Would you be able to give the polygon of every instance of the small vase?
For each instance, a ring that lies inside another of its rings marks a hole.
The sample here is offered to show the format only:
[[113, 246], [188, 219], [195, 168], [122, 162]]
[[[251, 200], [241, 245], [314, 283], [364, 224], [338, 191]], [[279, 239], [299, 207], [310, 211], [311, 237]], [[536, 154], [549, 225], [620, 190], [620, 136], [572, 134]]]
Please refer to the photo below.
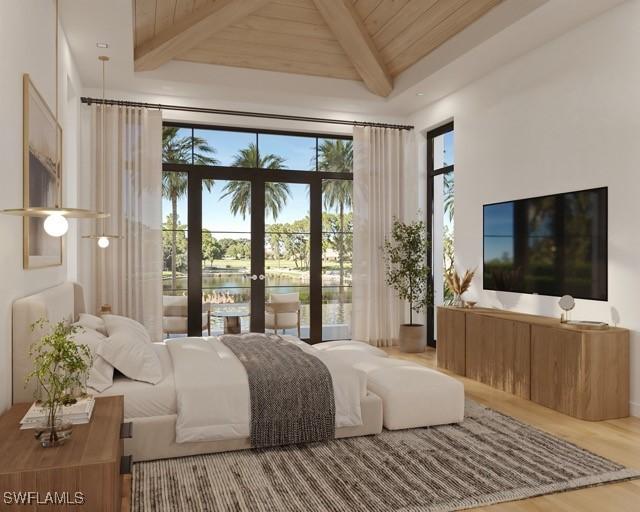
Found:
[[46, 448], [51, 447], [61, 446], [71, 437], [72, 431], [72, 423], [69, 421], [63, 418], [60, 408], [53, 419], [49, 418], [43, 420], [42, 425], [36, 429], [35, 435], [36, 439], [40, 442], [41, 446]]

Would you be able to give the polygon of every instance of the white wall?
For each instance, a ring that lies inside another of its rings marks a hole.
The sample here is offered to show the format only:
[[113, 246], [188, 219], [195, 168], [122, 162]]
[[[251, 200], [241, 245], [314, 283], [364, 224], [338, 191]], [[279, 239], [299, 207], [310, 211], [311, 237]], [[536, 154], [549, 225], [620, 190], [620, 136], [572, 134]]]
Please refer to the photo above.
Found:
[[[611, 10], [417, 113], [411, 119], [418, 129], [425, 130], [453, 118], [455, 122], [456, 152], [455, 177], [455, 243], [458, 269], [482, 267], [482, 205], [491, 202], [601, 186], [609, 186], [609, 302], [578, 300], [573, 318], [607, 321], [631, 329], [631, 392], [632, 414], [640, 415], [640, 246], [638, 222], [640, 215], [640, 72], [637, 53], [640, 46], [640, 1], [632, 0]], [[477, 275], [471, 292], [485, 305], [547, 315], [558, 315], [557, 298], [540, 296], [483, 291], [481, 276]], [[426, 187], [425, 165], [420, 164], [415, 197], [416, 204], [423, 204]], [[423, 164], [427, 148], [422, 135], [418, 156]]]
[[[55, 3], [51, 0], [23, 0], [3, 3], [0, 21], [0, 111], [4, 122], [0, 144], [2, 183], [0, 190], [0, 208], [22, 207], [22, 73], [29, 73], [36, 87], [53, 110], [55, 106]], [[0, 269], [0, 412], [5, 410], [11, 403], [11, 305], [15, 299], [62, 282], [67, 278], [67, 265], [38, 270], [22, 270], [22, 219], [0, 215]], [[66, 187], [75, 182], [77, 174], [76, 161], [72, 156], [77, 145], [77, 121], [67, 107], [67, 83], [79, 92], [82, 88], [66, 45], [66, 41], [63, 36], [60, 47], [60, 118], [64, 133], [64, 154], [69, 156], [64, 165], [65, 201], [76, 196], [73, 187]], [[70, 227], [74, 230], [74, 220]]]

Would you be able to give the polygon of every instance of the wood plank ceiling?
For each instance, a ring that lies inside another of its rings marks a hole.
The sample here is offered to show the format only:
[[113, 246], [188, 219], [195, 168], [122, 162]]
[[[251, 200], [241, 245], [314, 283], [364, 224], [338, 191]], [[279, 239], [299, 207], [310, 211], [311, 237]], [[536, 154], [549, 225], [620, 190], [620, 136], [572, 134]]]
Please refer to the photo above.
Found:
[[140, 71], [154, 69], [172, 59], [186, 61], [363, 81], [371, 91], [385, 97], [393, 88], [393, 78], [441, 45], [499, 4], [503, 0], [134, 0], [134, 22], [135, 70]]

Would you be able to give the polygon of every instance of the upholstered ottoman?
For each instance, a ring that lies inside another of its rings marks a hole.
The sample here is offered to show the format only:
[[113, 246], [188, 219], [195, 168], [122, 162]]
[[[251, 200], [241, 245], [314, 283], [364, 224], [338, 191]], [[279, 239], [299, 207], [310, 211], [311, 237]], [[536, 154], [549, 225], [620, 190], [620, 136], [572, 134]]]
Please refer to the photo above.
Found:
[[383, 400], [383, 424], [385, 428], [392, 430], [457, 423], [464, 419], [464, 388], [461, 382], [444, 374], [415, 363], [379, 358], [375, 366], [370, 359], [363, 369], [368, 375], [367, 388]]
[[321, 342], [313, 345], [314, 348], [329, 352], [337, 352], [341, 353], [352, 352], [380, 357], [387, 358], [388, 354], [382, 350], [366, 343], [358, 341], [346, 340], [337, 340], [335, 341]]

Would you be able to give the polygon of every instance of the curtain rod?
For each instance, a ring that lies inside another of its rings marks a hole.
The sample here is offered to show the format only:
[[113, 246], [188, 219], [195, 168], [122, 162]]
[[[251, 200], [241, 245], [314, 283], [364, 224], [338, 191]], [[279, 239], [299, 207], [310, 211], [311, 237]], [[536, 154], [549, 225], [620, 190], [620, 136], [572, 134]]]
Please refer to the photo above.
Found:
[[82, 97], [81, 102], [91, 106], [92, 103], [99, 104], [156, 109], [172, 111], [179, 111], [223, 115], [296, 121], [319, 123], [354, 126], [362, 126], [388, 128], [404, 130], [412, 130], [415, 126], [372, 122], [332, 119], [310, 117], [245, 111], [240, 111], [175, 105], [163, 104], [157, 104], [131, 101]]

